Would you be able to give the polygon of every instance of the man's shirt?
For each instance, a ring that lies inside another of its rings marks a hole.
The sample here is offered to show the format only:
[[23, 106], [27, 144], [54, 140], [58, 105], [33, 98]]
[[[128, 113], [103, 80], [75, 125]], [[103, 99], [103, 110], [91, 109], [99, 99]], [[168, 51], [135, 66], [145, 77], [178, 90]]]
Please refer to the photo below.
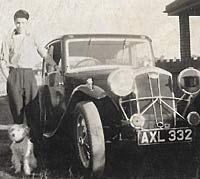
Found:
[[41, 62], [41, 60], [38, 55], [38, 54], [43, 58], [47, 57], [47, 50], [39, 44], [35, 37], [31, 34], [30, 33], [22, 34], [16, 34], [15, 31], [4, 41], [3, 41], [1, 49], [1, 53], [0, 57], [1, 59], [6, 61], [8, 67], [21, 68], [30, 68], [34, 69], [34, 68], [37, 64]]

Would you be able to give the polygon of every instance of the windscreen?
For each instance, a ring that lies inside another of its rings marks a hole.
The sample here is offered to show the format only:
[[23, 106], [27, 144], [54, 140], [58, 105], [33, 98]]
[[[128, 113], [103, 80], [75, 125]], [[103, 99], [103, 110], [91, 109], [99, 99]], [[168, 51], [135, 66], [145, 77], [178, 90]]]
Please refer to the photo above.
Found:
[[106, 39], [89, 39], [85, 40], [77, 40], [73, 41], [73, 40], [68, 43], [68, 64], [71, 69], [83, 67], [99, 66], [104, 65], [114, 66], [119, 65], [139, 67], [144, 66], [150, 63], [153, 63], [153, 57], [151, 53], [151, 49], [149, 41], [145, 39], [122, 39], [118, 40], [114, 39], [110, 40]]

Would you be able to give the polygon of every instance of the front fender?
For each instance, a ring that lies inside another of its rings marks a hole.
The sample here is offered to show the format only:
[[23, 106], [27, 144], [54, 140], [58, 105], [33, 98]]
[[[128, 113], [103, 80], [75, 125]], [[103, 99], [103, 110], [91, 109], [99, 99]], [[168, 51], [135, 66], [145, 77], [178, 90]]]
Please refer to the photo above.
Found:
[[94, 85], [93, 86], [92, 88], [87, 85], [81, 85], [79, 86], [72, 92], [75, 93], [79, 91], [80, 91], [89, 96], [95, 99], [100, 99], [106, 97], [106, 93], [103, 89], [98, 86]]

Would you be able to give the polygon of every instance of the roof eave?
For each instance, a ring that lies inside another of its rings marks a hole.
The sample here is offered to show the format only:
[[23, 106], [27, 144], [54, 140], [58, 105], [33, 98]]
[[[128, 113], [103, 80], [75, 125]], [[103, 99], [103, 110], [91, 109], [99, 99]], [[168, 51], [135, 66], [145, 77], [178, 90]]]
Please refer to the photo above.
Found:
[[188, 15], [190, 10], [195, 8], [200, 7], [200, 1], [198, 0], [177, 0], [173, 2], [166, 6], [166, 10], [163, 12], [168, 13], [169, 16], [177, 16], [181, 13], [184, 12], [188, 12]]

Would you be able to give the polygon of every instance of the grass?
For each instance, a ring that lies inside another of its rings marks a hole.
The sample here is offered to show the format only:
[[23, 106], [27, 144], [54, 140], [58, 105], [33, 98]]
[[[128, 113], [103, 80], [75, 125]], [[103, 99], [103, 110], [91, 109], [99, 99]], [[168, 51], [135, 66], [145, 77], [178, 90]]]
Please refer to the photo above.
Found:
[[[69, 171], [59, 170], [59, 167], [58, 162], [55, 160], [58, 160], [58, 158], [55, 158], [50, 161], [48, 161], [52, 164], [53, 164], [57, 163], [57, 166], [53, 168], [44, 168], [41, 170], [36, 171], [32, 176], [28, 177], [26, 177], [22, 175], [18, 175], [14, 174], [14, 170], [15, 169], [11, 168], [11, 152], [9, 147], [10, 145], [10, 140], [9, 142], [7, 131], [3, 130], [5, 131], [0, 131], [0, 142], [1, 140], [0, 149], [0, 161], [1, 159], [0, 166], [0, 179], [11, 179], [9, 178], [16, 179], [22, 178], [37, 179], [60, 179], [68, 179], [72, 177], [69, 177]], [[59, 160], [60, 163], [63, 161]]]
[[[128, 146], [121, 146], [121, 150], [119, 145], [115, 146], [107, 146], [106, 151], [106, 166], [104, 175], [103, 179], [132, 179], [136, 178], [151, 179], [178, 179], [176, 178], [185, 179], [194, 179], [193, 171], [194, 165], [193, 158], [189, 155], [185, 155], [184, 149], [174, 150], [172, 151], [165, 148], [158, 150], [148, 150], [142, 153], [135, 155], [133, 153], [134, 149]], [[46, 155], [45, 165], [40, 165], [39, 170], [33, 175], [29, 177], [26, 177], [22, 175], [15, 175], [13, 169], [9, 168], [11, 167], [10, 157], [11, 159], [11, 152], [9, 148], [10, 143], [7, 132], [6, 130], [0, 130], [0, 179], [22, 179], [20, 178], [34, 179], [84, 179], [80, 177], [75, 178], [72, 174], [70, 166], [71, 164], [69, 159], [71, 154], [67, 149], [63, 148], [64, 154], [59, 152], [60, 146], [64, 146], [56, 139], [54, 143], [49, 143], [48, 145], [44, 144], [47, 150]], [[7, 125], [12, 124], [12, 117], [9, 109], [8, 102], [6, 97], [0, 97], [0, 125]]]
[[[6, 128], [6, 126], [11, 124], [13, 123], [12, 116], [10, 111], [7, 97], [6, 96], [4, 97], [0, 97], [0, 161], [0, 179], [11, 179], [26, 178], [28, 177], [24, 177], [23, 175], [18, 176], [15, 174], [13, 169], [11, 169], [11, 152], [9, 147], [11, 142], [10, 142]], [[67, 179], [69, 178], [65, 171], [59, 171], [58, 165], [55, 169], [53, 169], [51, 168], [50, 170], [46, 168], [41, 171], [37, 171], [33, 176], [29, 177], [28, 178], [36, 179], [43, 179], [41, 178], [50, 179], [58, 179], [56, 178], [63, 179]], [[53, 160], [59, 160], [57, 159], [52, 159], [52, 161], [49, 162], [52, 163], [57, 163]]]

